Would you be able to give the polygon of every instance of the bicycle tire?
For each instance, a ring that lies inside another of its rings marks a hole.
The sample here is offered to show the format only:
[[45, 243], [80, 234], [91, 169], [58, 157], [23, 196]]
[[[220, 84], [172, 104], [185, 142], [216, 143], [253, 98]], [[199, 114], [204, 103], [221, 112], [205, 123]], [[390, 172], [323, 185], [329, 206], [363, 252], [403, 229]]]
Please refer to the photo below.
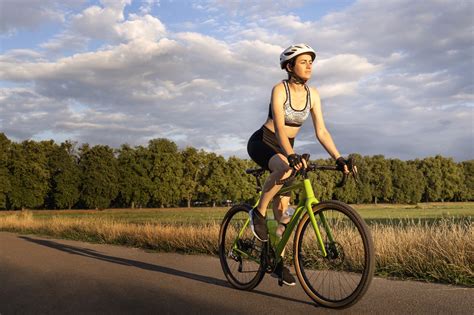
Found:
[[[234, 206], [227, 212], [221, 224], [219, 236], [219, 255], [222, 269], [229, 283], [235, 288], [242, 290], [251, 290], [257, 286], [262, 280], [265, 274], [265, 267], [262, 263], [258, 263], [254, 260], [260, 260], [263, 246], [254, 236], [249, 225], [243, 231], [242, 228], [249, 217], [248, 213], [252, 208], [248, 205], [243, 204]], [[249, 259], [232, 249], [239, 231], [243, 232], [240, 238], [237, 245], [239, 249], [249, 254], [254, 259]]]
[[[328, 253], [327, 257], [323, 257], [308, 213], [304, 215], [297, 227], [294, 244], [294, 255], [296, 274], [304, 290], [310, 298], [318, 304], [330, 308], [345, 308], [351, 306], [363, 297], [367, 290], [373, 277], [375, 266], [375, 258], [373, 242], [370, 231], [364, 221], [356, 211], [348, 205], [337, 201], [328, 201], [317, 204], [313, 208], [324, 243]], [[332, 232], [335, 242], [331, 242], [319, 216], [322, 212]]]

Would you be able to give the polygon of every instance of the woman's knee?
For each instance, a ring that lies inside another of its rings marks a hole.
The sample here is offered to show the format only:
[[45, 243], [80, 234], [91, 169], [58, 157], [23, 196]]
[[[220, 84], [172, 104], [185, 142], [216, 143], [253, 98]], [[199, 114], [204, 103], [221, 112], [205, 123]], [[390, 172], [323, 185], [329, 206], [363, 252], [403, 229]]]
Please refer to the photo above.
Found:
[[286, 157], [282, 154], [276, 154], [270, 159], [269, 164], [270, 171], [273, 173], [277, 172], [283, 174], [291, 170]]
[[269, 166], [270, 170], [273, 174], [277, 175], [280, 178], [286, 178], [290, 176], [291, 174], [291, 168], [286, 157], [282, 154], [276, 154], [270, 159]]

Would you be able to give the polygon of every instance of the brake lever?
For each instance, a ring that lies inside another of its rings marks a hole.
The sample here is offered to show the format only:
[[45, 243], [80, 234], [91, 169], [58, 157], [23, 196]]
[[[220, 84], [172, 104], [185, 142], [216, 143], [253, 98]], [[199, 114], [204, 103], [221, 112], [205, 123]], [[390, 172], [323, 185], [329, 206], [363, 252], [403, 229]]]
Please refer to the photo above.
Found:
[[[350, 158], [349, 159], [347, 165], [349, 169], [349, 173], [343, 173], [343, 176], [341, 180], [341, 181], [335, 186], [339, 188], [344, 186], [346, 183], [347, 179], [349, 175], [353, 175], [354, 179], [357, 185], [360, 182], [358, 176], [358, 172], [356, 164], [355, 166], [355, 161], [353, 157], [352, 157]], [[340, 170], [343, 171], [343, 170], [344, 169]]]
[[350, 173], [354, 178], [355, 183], [358, 184], [360, 183], [357, 166], [356, 167], [355, 160], [352, 156], [349, 160], [349, 165]]
[[357, 166], [355, 165], [353, 165], [352, 172], [351, 172], [354, 178], [356, 184], [360, 184], [360, 182]]

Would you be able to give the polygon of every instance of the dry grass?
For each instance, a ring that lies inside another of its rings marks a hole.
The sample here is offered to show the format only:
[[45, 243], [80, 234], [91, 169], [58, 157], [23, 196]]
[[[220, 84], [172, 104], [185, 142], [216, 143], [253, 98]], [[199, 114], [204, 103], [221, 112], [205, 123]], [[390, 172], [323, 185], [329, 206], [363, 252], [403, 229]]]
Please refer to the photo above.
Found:
[[371, 227], [376, 249], [377, 272], [391, 276], [405, 277], [460, 284], [474, 285], [474, 232], [472, 220], [457, 221], [450, 219], [445, 219], [433, 225], [412, 221], [397, 225], [375, 225]]
[[[411, 221], [396, 225], [374, 224], [371, 228], [376, 250], [377, 274], [391, 277], [408, 278], [472, 286], [474, 285], [474, 232], [472, 220], [469, 218], [463, 221], [446, 219], [434, 224]], [[30, 211], [25, 211], [0, 217], [0, 231], [40, 234], [54, 237], [121, 245], [163, 251], [194, 253], [216, 254], [218, 250], [219, 225], [215, 223], [191, 226], [167, 224], [136, 224], [115, 221], [109, 218], [71, 218], [55, 216], [49, 219], [35, 219]]]
[[126, 223], [104, 218], [71, 218], [54, 216], [50, 219], [44, 220], [35, 219], [30, 211], [24, 211], [12, 215], [0, 217], [0, 230], [24, 233], [40, 234], [55, 237], [96, 242], [101, 243], [122, 245], [164, 251], [173, 251], [191, 253], [202, 253], [213, 254], [217, 253], [217, 242], [219, 230], [219, 224], [194, 226], [151, 224], [152, 223], [138, 224]]

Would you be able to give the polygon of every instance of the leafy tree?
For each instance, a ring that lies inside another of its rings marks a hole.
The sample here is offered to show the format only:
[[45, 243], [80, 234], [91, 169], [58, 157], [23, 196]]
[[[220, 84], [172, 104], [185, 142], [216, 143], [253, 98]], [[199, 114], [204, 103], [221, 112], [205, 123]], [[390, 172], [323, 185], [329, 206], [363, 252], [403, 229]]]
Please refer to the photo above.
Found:
[[[358, 179], [359, 181], [356, 186], [356, 190], [357, 198], [356, 196], [357, 203], [367, 203], [372, 201], [372, 193], [370, 185], [370, 175], [369, 158], [360, 156], [359, 154], [351, 154], [350, 157], [354, 158], [357, 167], [358, 173]], [[349, 180], [353, 180], [352, 178]]]
[[16, 209], [37, 208], [43, 205], [49, 189], [49, 179], [50, 175], [48, 169], [47, 158], [44, 147], [51, 145], [45, 142], [37, 143], [29, 140], [18, 144], [12, 144], [8, 166], [11, 176], [10, 180], [11, 186], [11, 190], [9, 196], [9, 201], [12, 207]]
[[9, 164], [8, 158], [10, 154], [11, 141], [6, 137], [4, 133], [0, 133], [0, 209], [7, 209], [7, 197], [11, 190], [10, 174], [8, 168], [8, 162]]
[[464, 183], [462, 191], [461, 189], [462, 194], [460, 198], [458, 199], [463, 200], [473, 201], [474, 199], [474, 160], [469, 160], [467, 161], [463, 161], [460, 165], [461, 168], [464, 176]]
[[183, 163], [183, 175], [182, 179], [181, 188], [182, 198], [186, 201], [188, 209], [191, 206], [191, 200], [198, 198], [198, 186], [202, 176], [205, 168], [205, 164], [206, 154], [203, 150], [199, 151], [192, 147], [188, 147], [181, 152], [182, 159]]
[[412, 161], [407, 162], [407, 172], [408, 172], [411, 184], [407, 190], [408, 202], [413, 204], [422, 201], [423, 192], [425, 189], [425, 182], [423, 178], [423, 174], [418, 168], [416, 162]]
[[397, 159], [391, 160], [391, 168], [393, 188], [393, 192], [392, 201], [396, 203], [406, 203], [415, 204], [421, 200], [423, 189], [423, 174], [417, 169], [415, 164], [406, 162]]
[[140, 147], [134, 149], [127, 145], [122, 145], [118, 157], [118, 167], [119, 199], [124, 206], [135, 208], [135, 206], [141, 207], [146, 206], [150, 199], [151, 181], [148, 175], [149, 164], [147, 159], [148, 155], [148, 152], [146, 148]]
[[352, 154], [355, 159], [357, 167], [359, 182], [357, 185], [357, 203], [367, 203], [372, 201], [372, 191], [370, 188], [369, 175], [369, 171], [368, 159], [367, 157], [363, 157], [358, 154]]
[[111, 203], [116, 197], [118, 193], [118, 182], [117, 161], [114, 155], [113, 149], [108, 146], [98, 145], [90, 148], [88, 144], [83, 144], [80, 149], [80, 156], [79, 165], [82, 176], [81, 199], [84, 204], [87, 208], [103, 209], [109, 207]]
[[58, 146], [54, 146], [49, 157], [49, 168], [51, 175], [51, 182], [49, 195], [50, 197], [50, 207], [62, 209], [65, 208], [71, 209], [79, 200], [80, 196], [80, 172], [77, 159], [75, 155], [74, 146], [75, 144], [67, 141]]
[[224, 166], [225, 170], [225, 178], [227, 182], [224, 186], [224, 199], [228, 199], [237, 202], [242, 202], [251, 199], [255, 196], [255, 184], [252, 180], [254, 177], [245, 173], [245, 171], [248, 167], [244, 160], [242, 160], [236, 157], [230, 157], [227, 161]]
[[150, 166], [149, 175], [152, 183], [151, 188], [152, 189], [151, 193], [152, 203], [161, 207], [163, 207], [177, 204], [181, 199], [181, 193], [180, 191], [183, 173], [183, 165], [182, 158], [178, 151], [176, 144], [170, 140], [164, 139], [155, 139], [150, 141], [148, 146]]
[[442, 196], [443, 184], [442, 161], [440, 156], [426, 158], [420, 161], [418, 167], [423, 174], [423, 177], [425, 181], [425, 190], [423, 194], [422, 200], [426, 202], [437, 201], [441, 200]]
[[217, 201], [224, 199], [225, 191], [225, 186], [228, 182], [225, 177], [225, 162], [224, 158], [213, 153], [207, 154], [207, 164], [205, 169], [204, 174], [203, 180], [201, 184], [200, 191], [202, 194], [204, 199], [211, 202], [213, 207], [217, 206], [216, 205]]
[[449, 201], [454, 200], [456, 195], [460, 195], [464, 181], [464, 177], [463, 172], [454, 161], [452, 158], [446, 158], [439, 156], [435, 157], [441, 159], [441, 171], [443, 180], [442, 184], [441, 195], [441, 201]]
[[[115, 154], [112, 148], [100, 145], [91, 147], [86, 143], [80, 148], [78, 157], [73, 143], [67, 142], [58, 145], [51, 141], [13, 143], [4, 134], [0, 132], [0, 209], [37, 208], [46, 206], [50, 208], [70, 208], [76, 205], [92, 208], [105, 208], [111, 205], [138, 206], [174, 206], [185, 200], [189, 208], [193, 199], [211, 202], [214, 207], [221, 200], [230, 199], [236, 202], [253, 202], [256, 196], [254, 177], [243, 173], [246, 168], [257, 167], [253, 161], [231, 157], [227, 160], [220, 156], [190, 147], [180, 152], [174, 142], [166, 139], [155, 139], [150, 141], [147, 147], [131, 147], [124, 144]], [[350, 179], [344, 188], [339, 189], [334, 186], [340, 179], [341, 173], [325, 172], [309, 173], [314, 183], [316, 196], [322, 200], [335, 198], [348, 202], [374, 202], [415, 203], [421, 201], [451, 201], [474, 200], [474, 160], [455, 163], [452, 158], [437, 156], [414, 161], [388, 160], [381, 155], [365, 157], [353, 153], [357, 163], [361, 182], [357, 185]], [[332, 159], [315, 161], [320, 164], [334, 164]]]
[[388, 201], [391, 199], [393, 192], [392, 181], [390, 171], [390, 166], [389, 162], [385, 159], [383, 155], [376, 155], [372, 157], [367, 159], [368, 169], [367, 168], [368, 174], [368, 182], [371, 188], [374, 203], [377, 203], [379, 201]]
[[[231, 183], [230, 185], [234, 185], [240, 191], [236, 192], [232, 192], [227, 198], [231, 200], [235, 203], [247, 203], [252, 205], [256, 203], [258, 198], [257, 187], [257, 183], [254, 176], [245, 173], [245, 170], [250, 169], [256, 169], [261, 167], [255, 162], [249, 159], [240, 159], [235, 157], [231, 157], [227, 163], [226, 161], [225, 170], [226, 176], [230, 176], [232, 182], [234, 177], [238, 178], [235, 183]], [[270, 174], [266, 171], [260, 179], [260, 183], [264, 185], [266, 177]], [[234, 168], [231, 170], [229, 169]]]
[[[333, 196], [335, 192], [336, 186], [336, 178], [334, 173], [329, 171], [318, 171], [314, 172], [310, 172], [309, 177], [313, 184], [315, 195], [319, 200], [329, 200], [333, 199]], [[314, 161], [310, 161], [319, 165], [334, 165], [334, 161], [330, 159], [321, 159]]]

